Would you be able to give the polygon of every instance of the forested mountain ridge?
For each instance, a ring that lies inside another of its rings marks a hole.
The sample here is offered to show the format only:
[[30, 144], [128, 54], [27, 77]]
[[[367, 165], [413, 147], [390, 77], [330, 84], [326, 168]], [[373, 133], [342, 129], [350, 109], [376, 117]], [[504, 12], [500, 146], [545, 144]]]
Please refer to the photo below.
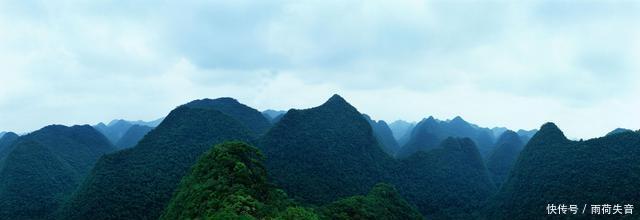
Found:
[[[640, 131], [623, 130], [585, 141], [571, 141], [551, 122], [536, 130], [514, 132], [503, 127], [483, 128], [465, 121], [459, 117], [445, 121], [430, 117], [420, 122], [413, 130], [412, 143], [418, 143], [416, 148], [405, 148], [415, 152], [394, 159], [385, 141], [396, 141], [392, 129], [383, 121], [374, 121], [336, 94], [319, 106], [303, 110], [292, 109], [272, 123], [265, 114], [229, 98], [195, 100], [175, 108], [157, 128], [134, 125], [119, 140], [118, 147], [137, 145], [118, 152], [104, 135], [89, 126], [49, 126], [21, 137], [13, 133], [6, 133], [0, 140], [0, 219], [174, 219], [195, 218], [302, 219], [420, 219], [424, 216], [428, 219], [539, 219], [548, 217], [544, 209], [547, 204], [590, 204], [594, 203], [634, 204], [640, 202], [640, 176], [638, 172], [640, 152]], [[485, 158], [476, 143], [487, 143], [492, 143]], [[224, 142], [226, 150], [211, 147]], [[494, 144], [493, 134], [501, 134]], [[110, 125], [117, 125], [120, 120], [114, 120]], [[260, 150], [266, 156], [263, 162]]]
[[297, 201], [319, 205], [347, 196], [363, 195], [377, 182], [387, 182], [398, 186], [398, 192], [428, 217], [444, 219], [449, 218], [467, 218], [471, 216], [453, 212], [457, 206], [469, 213], [478, 209], [481, 203], [495, 191], [495, 187], [484, 164], [481, 156], [473, 141], [466, 139], [447, 138], [436, 148], [422, 152], [403, 160], [396, 160], [384, 154], [366, 117], [359, 116], [359, 112], [339, 96], [334, 96], [324, 104], [314, 108], [302, 110], [290, 110], [263, 138], [260, 146], [267, 158], [266, 163], [272, 180]]
[[0, 161], [11, 151], [10, 147], [19, 137], [18, 135], [12, 132], [7, 132], [9, 133], [5, 133], [1, 138], [0, 136]]
[[[638, 204], [640, 200], [640, 177], [639, 173], [640, 161], [636, 158], [640, 157], [640, 133], [634, 132], [626, 132], [583, 141], [571, 141], [567, 139], [559, 128], [554, 123], [546, 123], [526, 145], [502, 188], [488, 203], [483, 216], [487, 219], [532, 219], [548, 217], [545, 208], [549, 204], [583, 205], [622, 204]], [[579, 218], [592, 217], [579, 214]]]
[[439, 147], [425, 152], [418, 152], [400, 161], [400, 166], [396, 172], [397, 176], [395, 182], [401, 194], [410, 202], [416, 205], [421, 212], [429, 219], [472, 219], [471, 214], [479, 209], [484, 201], [495, 191], [495, 187], [484, 164], [479, 152], [470, 138], [446, 138]]
[[359, 195], [341, 199], [317, 209], [302, 206], [287, 197], [286, 193], [274, 187], [267, 179], [267, 171], [263, 165], [263, 157], [258, 149], [242, 142], [226, 142], [213, 148], [203, 155], [191, 169], [190, 173], [183, 178], [171, 201], [163, 213], [160, 219], [268, 219], [291, 220], [309, 220], [374, 219], [405, 220], [422, 219], [421, 214], [401, 197], [392, 185], [385, 184], [378, 184], [365, 196]]
[[612, 135], [620, 133], [628, 132], [632, 132], [632, 130], [624, 128], [617, 128], [615, 129], [605, 135], [607, 136]]
[[112, 144], [116, 144], [118, 141], [126, 132], [133, 124], [123, 120], [115, 120], [108, 124], [110, 125], [105, 125], [104, 123], [100, 123], [94, 126], [94, 128], [101, 132]]
[[49, 219], [54, 211], [58, 208], [64, 198], [73, 192], [73, 191], [100, 156], [116, 150], [104, 136], [90, 126], [77, 126], [69, 127], [57, 125], [52, 125], [15, 139], [10, 146], [5, 148], [3, 155], [0, 159], [0, 219]]
[[328, 220], [371, 219], [406, 220], [420, 220], [424, 218], [418, 211], [399, 194], [395, 187], [388, 184], [380, 183], [375, 185], [367, 195], [357, 195], [342, 199], [324, 206], [320, 209], [321, 217]]
[[129, 148], [134, 146], [149, 132], [154, 128], [148, 126], [142, 125], [132, 125], [127, 131], [118, 141], [115, 145], [118, 149], [124, 149]]
[[399, 146], [403, 146], [410, 138], [410, 136], [414, 127], [415, 127], [415, 123], [411, 122], [407, 122], [403, 120], [397, 120], [388, 125], [390, 126], [389, 127], [392, 131], [394, 137], [398, 143]]
[[494, 141], [493, 132], [489, 129], [480, 127], [476, 125], [467, 122], [458, 116], [451, 120], [447, 121], [440, 121], [431, 116], [417, 123], [411, 134], [409, 141], [403, 146], [399, 150], [396, 155], [397, 158], [404, 158], [408, 157], [414, 153], [420, 151], [428, 151], [439, 146], [442, 141], [449, 137], [467, 137], [473, 140], [482, 156], [487, 156], [493, 146]]
[[91, 173], [58, 214], [59, 219], [157, 219], [167, 203], [180, 180], [199, 156], [215, 144], [231, 140], [239, 140], [251, 142], [255, 139], [254, 133], [241, 123], [228, 115], [214, 109], [186, 104], [175, 109], [167, 116], [159, 126], [147, 134], [135, 147], [127, 149], [102, 157], [93, 169]]
[[383, 148], [384, 151], [391, 156], [394, 156], [398, 149], [399, 149], [399, 145], [395, 139], [391, 130], [385, 121], [381, 120], [378, 121], [372, 120], [368, 115], [364, 114], [363, 115], [372, 128], [378, 142]]
[[262, 112], [262, 114], [273, 124], [277, 123], [287, 111], [279, 110], [275, 110], [269, 109]]
[[172, 220], [177, 219], [212, 219], [245, 218], [258, 218], [262, 219], [268, 216], [276, 216], [279, 212], [283, 212], [292, 202], [286, 198], [286, 194], [267, 182], [267, 172], [262, 163], [263, 157], [258, 149], [241, 142], [226, 142], [216, 146], [200, 157], [189, 173], [182, 180], [174, 195], [160, 219]]
[[271, 123], [267, 120], [262, 113], [257, 110], [243, 104], [239, 102], [236, 99], [224, 97], [226, 98], [209, 99], [205, 99], [195, 100], [190, 102], [184, 105], [193, 108], [201, 108], [214, 109], [226, 114], [242, 123], [242, 124], [248, 128], [257, 136], [264, 134], [271, 126]]
[[319, 204], [324, 204], [346, 196], [366, 194], [375, 184], [385, 179], [387, 167], [393, 163], [392, 158], [384, 152], [378, 143], [371, 127], [359, 111], [338, 95], [334, 95], [326, 102], [318, 107], [302, 110], [291, 109], [284, 116], [261, 140], [260, 148], [267, 158], [266, 165], [270, 173], [270, 178], [296, 200], [306, 203]]
[[492, 152], [489, 156], [486, 161], [486, 165], [489, 171], [492, 176], [494, 183], [498, 186], [502, 184], [509, 174], [517, 159], [524, 146], [523, 142], [518, 134], [510, 130], [507, 130], [501, 134]]

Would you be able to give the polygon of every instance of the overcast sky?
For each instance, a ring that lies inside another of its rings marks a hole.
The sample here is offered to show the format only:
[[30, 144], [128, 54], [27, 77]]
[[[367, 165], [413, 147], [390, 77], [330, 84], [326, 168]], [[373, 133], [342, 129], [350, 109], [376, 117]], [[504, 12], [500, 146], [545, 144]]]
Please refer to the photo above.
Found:
[[417, 121], [430, 115], [443, 119], [459, 115], [469, 121], [483, 126], [533, 129], [548, 121], [556, 122], [569, 137], [584, 138], [599, 136], [617, 127], [640, 129], [640, 3], [636, 1], [335, 1], [139, 1], [21, 1], [0, 1], [0, 130], [28, 132], [49, 124], [92, 124], [117, 118], [150, 120], [164, 116], [176, 106], [197, 98], [230, 96], [260, 110], [269, 109], [309, 108], [318, 105], [335, 93], [342, 95], [362, 112], [376, 119]]

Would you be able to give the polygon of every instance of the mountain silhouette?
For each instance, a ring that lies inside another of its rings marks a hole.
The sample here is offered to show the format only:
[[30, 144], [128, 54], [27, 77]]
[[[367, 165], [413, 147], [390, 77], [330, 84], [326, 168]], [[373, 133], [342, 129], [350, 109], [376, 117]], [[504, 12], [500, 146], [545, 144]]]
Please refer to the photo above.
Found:
[[485, 219], [539, 219], [548, 217], [546, 208], [548, 204], [582, 205], [601, 204], [638, 204], [640, 197], [638, 193], [640, 189], [640, 177], [638, 173], [640, 150], [640, 134], [636, 132], [626, 132], [585, 141], [571, 141], [567, 139], [559, 128], [554, 123], [547, 123], [535, 134], [522, 151], [509, 176], [499, 192], [488, 203], [485, 209]]
[[346, 196], [366, 194], [374, 185], [385, 178], [386, 168], [392, 162], [392, 158], [385, 153], [377, 141], [371, 127], [359, 111], [338, 95], [334, 95], [322, 105], [314, 108], [302, 110], [290, 109], [279, 122], [262, 138], [260, 147], [267, 158], [266, 164], [273, 182], [281, 187], [291, 196], [298, 201], [320, 205]]
[[[148, 133], [135, 147], [119, 151], [101, 158], [83, 183], [61, 210], [58, 216], [61, 219], [157, 219], [171, 197], [179, 182], [200, 155], [216, 144], [231, 140], [253, 141], [255, 137], [252, 131], [241, 122], [218, 110], [211, 108], [209, 104], [217, 107], [220, 102], [198, 101], [183, 105], [175, 109], [164, 119], [160, 125]], [[248, 111], [230, 109], [234, 106], [243, 107], [230, 100], [231, 106], [226, 102], [222, 104], [227, 112], [242, 113]], [[243, 118], [245, 114], [233, 114], [245, 121], [252, 121], [253, 117]]]
[[524, 146], [524, 144], [518, 134], [510, 130], [507, 130], [501, 134], [497, 141], [492, 153], [489, 156], [486, 161], [486, 165], [493, 178], [493, 182], [498, 186], [502, 184], [507, 177], [509, 173], [514, 165], [518, 157]]
[[70, 195], [100, 156], [115, 150], [106, 138], [89, 125], [68, 127], [57, 125], [51, 125], [16, 139], [8, 146], [0, 159], [0, 219], [44, 219], [51, 218], [54, 211], [59, 207], [63, 198]]

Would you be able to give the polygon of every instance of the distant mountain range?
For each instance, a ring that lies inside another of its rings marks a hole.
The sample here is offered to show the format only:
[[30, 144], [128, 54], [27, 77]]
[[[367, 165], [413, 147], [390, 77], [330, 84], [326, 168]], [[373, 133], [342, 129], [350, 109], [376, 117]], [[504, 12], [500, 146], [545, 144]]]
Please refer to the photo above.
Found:
[[113, 144], [117, 144], [118, 142], [127, 132], [133, 125], [138, 125], [145, 126], [153, 128], [160, 124], [164, 118], [161, 118], [156, 120], [147, 122], [138, 120], [139, 121], [130, 121], [119, 119], [113, 120], [106, 125], [101, 122], [96, 125], [92, 126], [99, 131]]
[[517, 160], [517, 159], [525, 144], [521, 136], [511, 130], [507, 130], [502, 132], [495, 145], [492, 151], [486, 161], [487, 168], [492, 176], [494, 182], [498, 187], [504, 182]]
[[277, 110], [273, 110], [269, 109], [262, 112], [262, 113], [264, 116], [266, 118], [272, 123], [274, 124], [278, 122], [286, 112], [287, 111]]
[[371, 127], [377, 140], [382, 147], [385, 152], [391, 156], [394, 156], [399, 149], [399, 145], [393, 135], [391, 130], [385, 121], [381, 120], [378, 121], [372, 120], [368, 115], [364, 114], [363, 115]]
[[389, 123], [389, 127], [392, 131], [394, 137], [399, 145], [400, 146], [402, 146], [406, 144], [409, 140], [411, 136], [411, 133], [415, 126], [415, 123], [411, 122], [407, 122], [402, 120], [397, 120], [390, 124]]
[[567, 207], [574, 205], [581, 207], [587, 206], [587, 213], [590, 213], [592, 205], [608, 204], [612, 206], [617, 205], [638, 204], [640, 200], [638, 193], [640, 189], [640, 177], [638, 167], [640, 167], [640, 132], [624, 132], [584, 141], [572, 141], [567, 139], [559, 128], [554, 123], [547, 123], [535, 134], [522, 151], [508, 177], [498, 193], [489, 201], [482, 216], [487, 219], [542, 219], [548, 217], [546, 209], [549, 205], [563, 204]]
[[[484, 128], [457, 117], [446, 121], [428, 117], [416, 124], [403, 121], [387, 122], [370, 118], [340, 96], [335, 95], [317, 107], [284, 111], [269, 110], [262, 112], [229, 98], [195, 100], [175, 108], [165, 118], [152, 122], [115, 120], [107, 124], [72, 126], [52, 125], [22, 136], [9, 132], [0, 137], [0, 219], [281, 219], [544, 219], [548, 203], [577, 204], [637, 204], [640, 200], [636, 192], [640, 187], [640, 131], [617, 129], [603, 137], [582, 141], [571, 141], [551, 122], [536, 130], [510, 130], [504, 127]], [[591, 218], [582, 215], [575, 218]]]
[[480, 151], [481, 155], [486, 156], [492, 149], [494, 142], [493, 132], [487, 128], [482, 128], [476, 125], [467, 122], [460, 117], [456, 117], [452, 120], [444, 121], [438, 120], [433, 117], [429, 117], [418, 123], [412, 131], [409, 141], [397, 152], [396, 157], [401, 158], [405, 158], [419, 151], [428, 151], [439, 146], [442, 141], [449, 137], [465, 137], [470, 138], [473, 140]]

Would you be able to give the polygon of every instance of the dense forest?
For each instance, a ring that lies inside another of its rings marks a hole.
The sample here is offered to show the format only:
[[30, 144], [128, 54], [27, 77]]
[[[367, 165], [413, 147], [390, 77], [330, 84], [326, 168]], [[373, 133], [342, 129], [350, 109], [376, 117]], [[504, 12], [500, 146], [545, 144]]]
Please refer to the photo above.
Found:
[[[144, 135], [142, 132], [150, 130], [146, 128], [152, 128], [157, 126], [163, 119], [163, 118], [152, 121], [129, 121], [121, 119], [113, 120], [107, 124], [102, 123], [102, 122], [95, 125], [93, 127], [105, 136], [115, 146], [120, 149], [131, 147], [137, 143]], [[132, 131], [132, 127], [136, 127]]]
[[161, 121], [151, 122], [116, 120], [106, 124], [67, 127], [52, 125], [22, 136], [9, 132], [0, 137], [0, 219], [424, 219], [545, 219], [547, 204], [633, 204], [638, 202], [639, 177], [640, 133], [625, 129], [617, 129], [603, 137], [578, 142], [567, 139], [559, 128], [552, 123], [544, 124], [540, 130], [519, 130], [515, 132], [506, 128], [483, 128], [456, 117], [450, 120], [441, 120], [429, 117], [416, 124], [400, 121], [389, 124], [363, 114], [341, 97], [336, 95], [315, 108], [260, 112], [231, 98], [196, 100], [175, 108]]
[[[2, 138], [0, 149], [0, 196], [0, 219], [48, 219], [57, 209], [65, 197], [70, 195], [98, 159], [105, 154], [116, 150], [105, 137], [89, 126], [78, 126], [68, 127], [57, 125], [52, 125], [18, 138], [12, 132]], [[9, 145], [4, 144], [9, 137], [13, 139]]]
[[286, 193], [270, 183], [267, 178], [267, 171], [263, 163], [264, 158], [258, 149], [242, 142], [227, 142], [213, 147], [210, 151], [204, 154], [192, 168], [189, 174], [183, 178], [177, 190], [160, 219], [172, 220], [177, 219], [280, 219], [284, 220], [345, 219], [395, 219], [399, 220], [422, 219], [421, 214], [400, 196], [393, 187], [387, 184], [377, 184], [367, 196], [359, 195], [342, 199], [321, 207], [305, 207], [288, 198]]
[[492, 152], [486, 161], [486, 165], [489, 171], [492, 176], [494, 183], [499, 186], [504, 182], [510, 172], [516, 161], [520, 153], [524, 146], [522, 139], [518, 134], [510, 130], [502, 132]]
[[318, 205], [333, 201], [346, 196], [366, 193], [377, 183], [385, 179], [387, 167], [391, 166], [392, 158], [384, 152], [377, 141], [369, 124], [361, 114], [341, 97], [335, 95], [321, 106], [304, 110], [290, 110], [284, 116], [260, 141], [260, 147], [267, 158], [266, 164], [274, 183], [281, 187], [295, 199], [304, 202]]
[[472, 213], [478, 210], [486, 199], [495, 191], [495, 187], [484, 164], [479, 152], [472, 140], [468, 138], [450, 138], [444, 140], [439, 147], [427, 152], [418, 152], [405, 159], [400, 161], [400, 166], [396, 172], [399, 176], [397, 183], [401, 193], [409, 201], [416, 205], [422, 213], [430, 219], [469, 219]]
[[610, 135], [585, 141], [572, 141], [567, 139], [559, 128], [554, 123], [549, 123], [542, 126], [540, 130], [528, 143], [522, 151], [502, 188], [491, 200], [487, 205], [484, 216], [488, 219], [538, 219], [546, 217], [546, 208], [548, 204], [555, 204], [578, 205], [581, 209], [584, 205], [625, 204], [638, 204], [640, 200], [640, 176], [637, 171], [640, 166], [640, 133], [629, 131]]
[[256, 136], [247, 128], [231, 117], [217, 110], [200, 105], [193, 107], [188, 104], [177, 108], [170, 113], [159, 126], [147, 134], [135, 147], [119, 151], [101, 158], [83, 183], [65, 205], [59, 214], [60, 219], [157, 219], [167, 203], [180, 180], [203, 152], [207, 151], [214, 144], [229, 140], [241, 140], [252, 142]]

